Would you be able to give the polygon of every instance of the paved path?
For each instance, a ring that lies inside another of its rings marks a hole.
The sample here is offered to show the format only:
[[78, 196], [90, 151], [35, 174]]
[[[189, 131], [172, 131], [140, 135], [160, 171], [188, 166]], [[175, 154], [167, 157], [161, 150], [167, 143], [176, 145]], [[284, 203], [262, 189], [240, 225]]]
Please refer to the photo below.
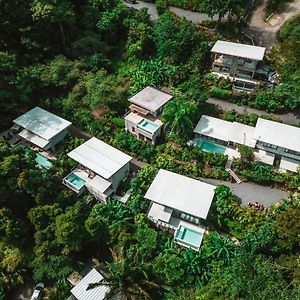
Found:
[[218, 19], [218, 15], [214, 15], [213, 18], [211, 18], [206, 14], [204, 13], [194, 12], [171, 6], [170, 8], [169, 6], [170, 11], [181, 17], [183, 17], [190, 21], [194, 23], [200, 22], [206, 20], [213, 20], [217, 21]]
[[256, 45], [267, 47], [270, 50], [277, 42], [277, 33], [284, 22], [299, 13], [300, 13], [300, 1], [296, 0], [286, 3], [286, 6], [283, 12], [279, 14], [274, 14], [267, 20], [269, 21], [264, 21], [264, 17], [266, 5], [268, 0], [261, 0], [252, 13], [248, 23], [248, 27], [244, 29], [245, 33], [250, 36], [254, 39]]
[[265, 111], [247, 107], [240, 106], [236, 104], [222, 100], [217, 99], [213, 98], [210, 98], [206, 101], [209, 103], [217, 105], [217, 106], [223, 110], [228, 110], [233, 109], [237, 111], [238, 113], [243, 114], [247, 114], [252, 113], [256, 114], [260, 116], [263, 115], [267, 115], [277, 117], [284, 123], [292, 125], [298, 125], [300, 122], [300, 113], [298, 112], [292, 112], [284, 114], [272, 114], [268, 113]]
[[263, 204], [266, 208], [273, 204], [278, 203], [281, 199], [289, 197], [287, 192], [265, 186], [257, 185], [258, 184], [247, 183], [243, 182], [239, 184], [227, 181], [215, 179], [202, 178], [201, 180], [204, 182], [215, 185], [223, 184], [231, 189], [233, 195], [235, 195], [242, 204], [246, 205], [250, 202], [253, 203], [257, 201], [258, 203]]
[[[170, 6], [169, 9], [174, 13], [180, 17], [183, 17], [190, 21], [194, 23], [200, 22], [206, 20], [217, 20], [219, 16], [215, 15], [212, 19], [207, 14], [203, 13], [194, 12], [175, 7]], [[136, 4], [130, 4], [126, 2], [124, 2], [125, 5], [139, 10], [146, 8], [148, 9], [148, 12], [152, 21], [155, 21], [159, 19], [159, 16], [157, 11], [156, 6], [154, 3], [150, 3], [138, 0]]]
[[142, 10], [144, 8], [148, 9], [148, 13], [150, 16], [150, 20], [155, 21], [159, 19], [159, 16], [157, 11], [156, 6], [154, 3], [150, 3], [141, 1], [138, 0], [136, 4], [132, 4], [125, 2], [124, 3], [126, 6], [134, 8], [138, 10]]

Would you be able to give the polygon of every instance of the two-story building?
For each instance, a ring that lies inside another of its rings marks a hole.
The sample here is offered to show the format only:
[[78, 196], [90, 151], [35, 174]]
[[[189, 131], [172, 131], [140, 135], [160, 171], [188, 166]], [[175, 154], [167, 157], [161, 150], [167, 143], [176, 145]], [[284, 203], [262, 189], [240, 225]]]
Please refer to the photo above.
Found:
[[224, 41], [218, 40], [215, 44], [211, 50], [213, 54], [212, 72], [225, 77], [233, 81], [233, 88], [237, 90], [248, 91], [254, 90], [256, 85], [259, 84], [259, 81], [254, 79], [255, 73], [257, 68], [260, 61], [262, 61], [267, 48], [261, 47]]
[[69, 128], [72, 123], [39, 107], [35, 107], [29, 111], [19, 117], [13, 121], [16, 126], [19, 126], [19, 137], [24, 140], [31, 145], [37, 146], [40, 149], [47, 151], [54, 151], [57, 145], [62, 142], [68, 133]]
[[129, 102], [133, 103], [130, 106], [130, 111], [125, 117], [125, 130], [129, 132], [135, 136], [139, 139], [155, 144], [162, 132], [163, 124], [158, 118], [162, 111], [165, 104], [171, 99], [172, 99], [172, 95], [169, 94], [148, 86], [130, 98]]
[[230, 148], [235, 148], [240, 145], [243, 145], [254, 149], [254, 156], [255, 160], [263, 162], [270, 165], [274, 165], [274, 162], [280, 160], [279, 170], [296, 172], [300, 162], [300, 128], [260, 118], [259, 117], [255, 127], [235, 122], [231, 122], [205, 115], [203, 114], [194, 130], [196, 145], [202, 149], [202, 145], [209, 143], [225, 146], [223, 154], [227, 154], [226, 150]]
[[280, 161], [279, 170], [284, 171], [288, 170], [296, 173], [300, 163], [300, 128], [281, 123], [280, 123], [259, 118], [256, 125], [255, 130], [256, 148], [261, 149], [274, 154]]
[[132, 158], [126, 154], [113, 147], [94, 137], [93, 137], [81, 145], [70, 152], [68, 156], [80, 164], [69, 174], [63, 179], [63, 183], [72, 190], [77, 193], [80, 194], [86, 189], [98, 199], [104, 201], [111, 195], [115, 193], [121, 181], [127, 178], [131, 169], [129, 164]]
[[201, 245], [205, 229], [201, 222], [206, 219], [212, 202], [214, 197], [215, 186], [175, 173], [160, 169], [145, 195], [145, 198], [151, 201], [150, 207], [147, 216], [153, 222], [160, 228], [168, 231], [174, 235], [175, 242], [185, 247], [191, 248], [198, 251]]

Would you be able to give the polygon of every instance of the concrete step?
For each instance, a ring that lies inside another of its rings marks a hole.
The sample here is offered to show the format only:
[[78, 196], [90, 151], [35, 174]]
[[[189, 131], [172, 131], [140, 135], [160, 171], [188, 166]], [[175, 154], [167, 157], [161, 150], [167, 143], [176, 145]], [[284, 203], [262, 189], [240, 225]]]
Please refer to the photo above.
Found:
[[235, 172], [230, 169], [229, 171], [228, 171], [230, 175], [234, 178], [235, 181], [239, 184], [242, 182], [240, 178], [234, 173]]

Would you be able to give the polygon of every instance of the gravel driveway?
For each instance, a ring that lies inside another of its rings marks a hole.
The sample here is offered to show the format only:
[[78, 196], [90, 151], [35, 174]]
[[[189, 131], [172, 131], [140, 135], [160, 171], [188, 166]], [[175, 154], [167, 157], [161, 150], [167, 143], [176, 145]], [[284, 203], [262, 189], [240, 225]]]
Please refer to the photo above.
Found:
[[266, 208], [273, 204], [278, 203], [282, 199], [288, 197], [288, 193], [284, 191], [268, 187], [269, 186], [263, 186], [251, 183], [247, 183], [243, 182], [239, 184], [235, 183], [232, 183], [228, 181], [214, 179], [202, 178], [201, 180], [204, 182], [215, 185], [223, 184], [231, 188], [232, 194], [236, 196], [236, 197], [242, 204], [246, 205], [250, 202], [253, 203], [257, 201], [258, 203], [263, 204]]
[[233, 109], [239, 113], [246, 115], [244, 114], [254, 113], [258, 115], [258, 116], [265, 115], [273, 116], [277, 117], [284, 123], [291, 125], [299, 125], [300, 123], [300, 112], [292, 112], [284, 114], [272, 114], [268, 113], [265, 111], [247, 107], [240, 106], [236, 104], [226, 101], [213, 98], [210, 97], [207, 101], [207, 102], [215, 105], [219, 107], [220, 109], [225, 110], [229, 110]]

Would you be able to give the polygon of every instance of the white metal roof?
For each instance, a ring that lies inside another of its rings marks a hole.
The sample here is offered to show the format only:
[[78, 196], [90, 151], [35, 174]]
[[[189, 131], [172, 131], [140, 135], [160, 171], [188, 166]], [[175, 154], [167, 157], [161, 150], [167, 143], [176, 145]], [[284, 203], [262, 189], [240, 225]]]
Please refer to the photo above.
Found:
[[89, 284], [93, 283], [97, 283], [103, 280], [103, 276], [95, 269], [93, 268], [76, 286], [71, 289], [71, 293], [79, 300], [104, 300], [106, 295], [110, 290], [109, 286], [106, 285], [98, 286], [92, 289], [87, 290]]
[[256, 141], [254, 137], [255, 131], [255, 127], [249, 126], [241, 123], [235, 122], [233, 122], [233, 125], [228, 137], [229, 141], [243, 145], [253, 148], [255, 147]]
[[147, 215], [157, 220], [160, 220], [168, 223], [172, 215], [173, 209], [153, 202], [150, 209]]
[[112, 184], [112, 183], [97, 175], [94, 178], [87, 181], [86, 184], [87, 187], [100, 192], [104, 194], [104, 193]]
[[300, 128], [280, 123], [259, 118], [256, 125], [255, 134], [255, 138], [256, 140], [275, 145], [284, 148], [300, 152]]
[[244, 44], [222, 41], [218, 40], [215, 44], [211, 50], [211, 52], [217, 53], [234, 56], [251, 59], [261, 61], [259, 60], [263, 60], [266, 48], [262, 47]]
[[148, 86], [130, 98], [129, 101], [146, 109], [151, 111], [155, 111], [157, 110], [173, 97], [173, 96], [167, 93], [158, 90], [149, 86]]
[[175, 173], [160, 169], [158, 173], [149, 188], [145, 196], [145, 198], [157, 203], [186, 213], [196, 217], [206, 219], [209, 210], [213, 199], [215, 186], [184, 176]]
[[121, 168], [129, 162], [133, 158], [128, 155], [94, 137], [68, 153], [68, 156], [76, 161], [82, 165], [93, 171], [97, 174], [107, 179], [113, 175]]
[[23, 129], [18, 135], [21, 137], [34, 144], [41, 148], [45, 148], [49, 143], [49, 140], [44, 139], [41, 137], [31, 132], [26, 129]]
[[194, 132], [202, 135], [214, 138], [227, 142], [229, 138], [229, 135], [231, 131], [233, 126], [232, 122], [225, 121], [221, 119], [216, 118], [205, 115], [202, 115], [195, 129], [194, 128]]
[[70, 122], [39, 107], [36, 107], [31, 110], [17, 118], [13, 122], [18, 125], [37, 135], [46, 140], [49, 140], [56, 135], [71, 125], [71, 122]]

